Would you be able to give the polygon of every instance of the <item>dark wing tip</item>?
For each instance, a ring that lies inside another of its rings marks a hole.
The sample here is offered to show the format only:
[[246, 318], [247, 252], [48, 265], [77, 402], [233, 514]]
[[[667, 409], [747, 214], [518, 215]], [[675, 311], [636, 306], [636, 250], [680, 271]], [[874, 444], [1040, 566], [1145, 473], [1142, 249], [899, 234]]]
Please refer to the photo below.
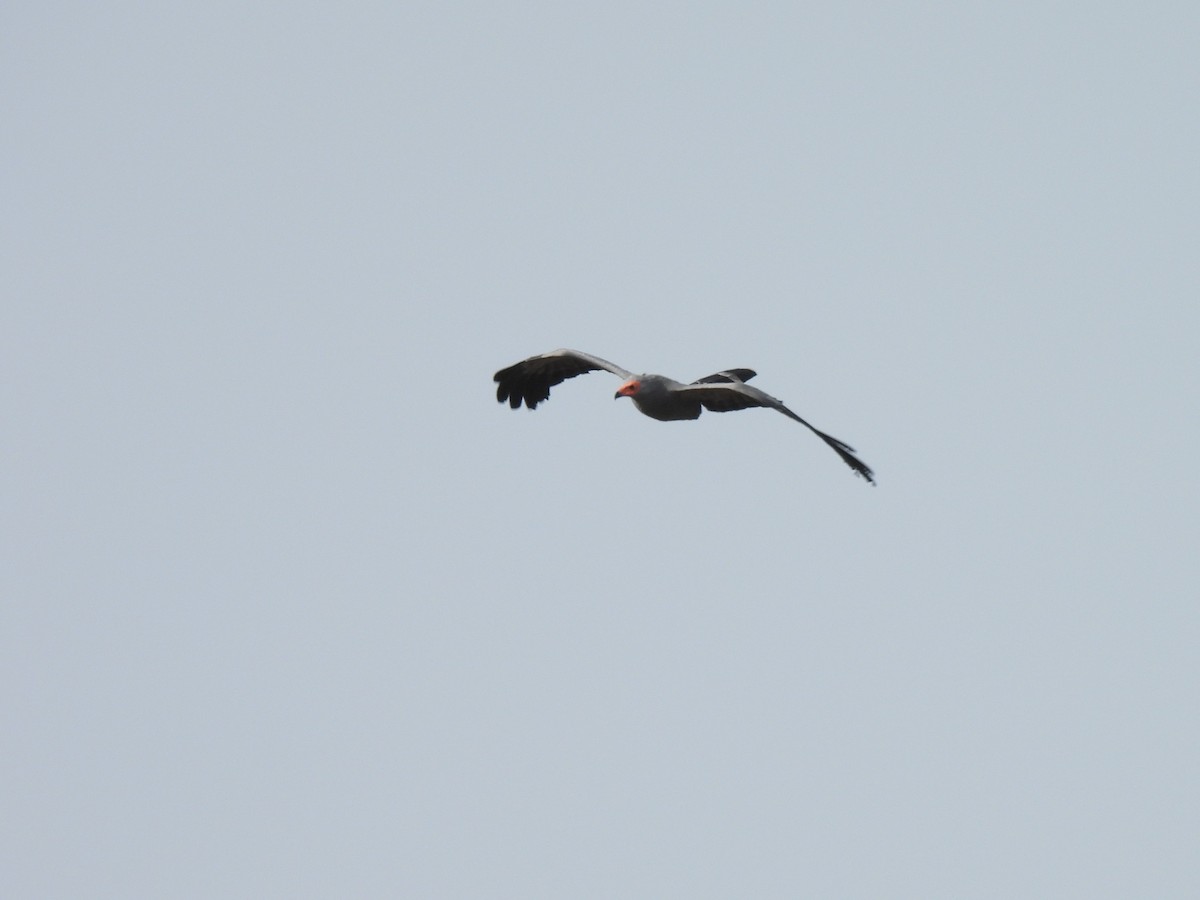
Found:
[[814, 429], [819, 437], [838, 454], [841, 459], [859, 476], [865, 479], [869, 483], [875, 486], [874, 474], [871, 468], [855, 456], [853, 448], [839, 440]]
[[523, 403], [530, 409], [535, 409], [540, 401], [548, 399], [551, 380], [545, 373], [539, 373], [522, 362], [495, 373], [494, 380], [497, 384], [497, 402], [508, 402], [512, 409], [519, 409]]
[[757, 373], [753, 370], [744, 368], [737, 368], [735, 369], [728, 369], [706, 376], [695, 381], [691, 384], [727, 383], [745, 382], [756, 376]]
[[551, 388], [567, 379], [602, 368], [619, 371], [604, 361], [573, 351], [560, 350], [526, 359], [495, 373], [494, 380], [497, 384], [497, 398], [499, 402], [508, 402], [514, 410], [523, 404], [529, 409], [536, 409], [539, 403], [548, 400]]
[[876, 485], [873, 470], [868, 466], [856, 457], [850, 454], [839, 451], [839, 454], [842, 458], [854, 471], [859, 476], [863, 478], [871, 485]]

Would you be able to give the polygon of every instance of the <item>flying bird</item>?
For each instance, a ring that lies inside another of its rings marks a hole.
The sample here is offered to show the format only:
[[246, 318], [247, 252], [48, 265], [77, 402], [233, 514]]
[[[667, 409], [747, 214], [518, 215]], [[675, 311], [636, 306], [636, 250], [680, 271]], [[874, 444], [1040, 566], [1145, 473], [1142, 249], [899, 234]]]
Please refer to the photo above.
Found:
[[774, 409], [808, 428], [836, 452], [855, 473], [874, 485], [873, 471], [856, 456], [853, 448], [841, 441], [820, 431], [786, 407], [781, 401], [746, 383], [757, 374], [751, 369], [727, 369], [686, 385], [658, 374], [635, 374], [601, 358], [574, 350], [560, 349], [524, 360], [495, 373], [498, 402], [508, 402], [513, 410], [524, 404], [530, 411], [549, 398], [550, 388], [568, 379], [593, 371], [606, 370], [624, 379], [613, 398], [629, 397], [641, 413], [661, 421], [693, 420], [698, 418], [704, 409], [714, 412], [725, 412], [757, 407]]

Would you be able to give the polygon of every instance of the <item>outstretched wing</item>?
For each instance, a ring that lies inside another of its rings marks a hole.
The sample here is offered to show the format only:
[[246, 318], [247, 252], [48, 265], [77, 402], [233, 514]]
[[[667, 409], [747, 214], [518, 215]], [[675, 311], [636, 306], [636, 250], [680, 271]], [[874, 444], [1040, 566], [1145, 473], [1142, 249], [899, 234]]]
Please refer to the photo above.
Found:
[[870, 483], [874, 484], [873, 471], [855, 455], [854, 448], [835, 438], [820, 431], [786, 407], [782, 402], [755, 387], [747, 385], [740, 381], [730, 381], [723, 383], [713, 383], [708, 380], [718, 376], [710, 376], [697, 383], [680, 388], [677, 393], [695, 396], [707, 410], [714, 412], [725, 412], [757, 407], [762, 407], [774, 409], [808, 428], [834, 450], [849, 467]]
[[551, 388], [567, 379], [592, 371], [605, 370], [624, 378], [632, 378], [632, 373], [601, 358], [577, 351], [566, 349], [561, 349], [532, 357], [494, 373], [494, 380], [497, 384], [497, 400], [502, 403], [507, 401], [513, 410], [519, 408], [523, 402], [530, 409], [535, 409], [537, 404], [548, 399]]
[[756, 376], [757, 373], [753, 370], [741, 368], [725, 370], [699, 379], [691, 384], [727, 383], [736, 382], [745, 382]]

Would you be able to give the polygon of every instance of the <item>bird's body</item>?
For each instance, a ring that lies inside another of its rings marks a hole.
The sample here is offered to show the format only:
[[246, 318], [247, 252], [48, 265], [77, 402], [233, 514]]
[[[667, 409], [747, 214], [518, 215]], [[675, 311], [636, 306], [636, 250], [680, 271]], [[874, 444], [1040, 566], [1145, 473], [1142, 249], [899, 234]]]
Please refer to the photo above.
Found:
[[629, 396], [640, 412], [659, 421], [669, 421], [692, 420], [699, 418], [702, 411], [702, 404], [698, 398], [688, 396], [682, 390], [687, 386], [661, 375], [645, 374], [626, 384], [631, 386], [636, 384], [636, 390], [618, 391], [617, 396]]
[[757, 374], [751, 369], [729, 369], [705, 377], [687, 385], [658, 374], [637, 375], [598, 357], [572, 350], [561, 349], [526, 359], [495, 374], [498, 402], [508, 402], [514, 410], [524, 404], [531, 410], [549, 397], [550, 388], [565, 380], [591, 371], [606, 370], [624, 379], [615, 397], [629, 397], [642, 414], [661, 421], [694, 420], [704, 411], [724, 412], [756, 407], [772, 408], [810, 429], [837, 453], [860, 476], [874, 484], [872, 470], [854, 455], [853, 448], [815, 428], [786, 407], [782, 402], [746, 382]]

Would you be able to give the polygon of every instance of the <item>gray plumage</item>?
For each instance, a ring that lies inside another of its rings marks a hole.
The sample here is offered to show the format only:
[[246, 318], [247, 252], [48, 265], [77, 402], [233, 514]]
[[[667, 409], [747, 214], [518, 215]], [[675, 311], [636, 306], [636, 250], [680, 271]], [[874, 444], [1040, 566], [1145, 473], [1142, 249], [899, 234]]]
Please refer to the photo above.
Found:
[[781, 401], [746, 383], [757, 374], [751, 369], [727, 369], [686, 385], [655, 373], [638, 375], [598, 357], [572, 350], [561, 349], [532, 357], [494, 373], [498, 402], [507, 402], [515, 410], [523, 404], [531, 410], [549, 397], [550, 388], [565, 380], [591, 371], [606, 370], [624, 379], [615, 397], [628, 396], [643, 414], [661, 421], [693, 420], [699, 417], [703, 410], [725, 412], [757, 407], [774, 409], [808, 428], [834, 450], [855, 473], [874, 484], [873, 471], [854, 455], [854, 448], [820, 431], [786, 407]]

